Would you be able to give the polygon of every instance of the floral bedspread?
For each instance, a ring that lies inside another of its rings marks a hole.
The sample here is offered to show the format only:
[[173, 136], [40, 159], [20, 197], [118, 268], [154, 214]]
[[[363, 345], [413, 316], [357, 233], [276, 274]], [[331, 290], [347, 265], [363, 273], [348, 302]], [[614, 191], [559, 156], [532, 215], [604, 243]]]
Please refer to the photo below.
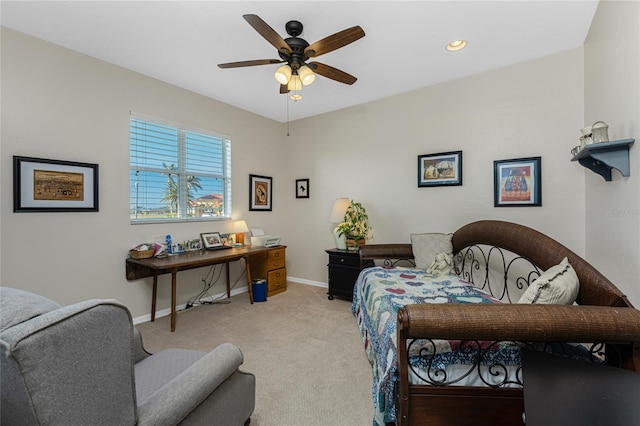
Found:
[[[357, 321], [364, 344], [366, 353], [372, 365], [373, 377], [372, 391], [376, 412], [373, 424], [382, 426], [395, 420], [395, 387], [397, 379], [396, 337], [397, 311], [402, 306], [410, 304], [439, 303], [502, 303], [490, 295], [455, 275], [435, 276], [427, 274], [424, 270], [398, 267], [389, 269], [381, 267], [373, 267], [362, 271], [355, 285], [352, 309]], [[471, 363], [465, 357], [464, 352], [455, 352], [455, 348], [459, 346], [460, 341], [451, 341], [437, 340], [439, 357], [436, 361], [442, 369], [451, 363]]]

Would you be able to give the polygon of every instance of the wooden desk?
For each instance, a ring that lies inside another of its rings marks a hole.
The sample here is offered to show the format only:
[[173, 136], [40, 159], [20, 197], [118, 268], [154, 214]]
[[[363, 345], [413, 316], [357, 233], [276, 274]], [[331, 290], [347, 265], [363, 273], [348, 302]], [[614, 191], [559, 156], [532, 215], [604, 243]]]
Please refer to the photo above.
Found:
[[171, 299], [171, 331], [175, 332], [176, 314], [176, 301], [177, 273], [180, 271], [209, 266], [211, 265], [225, 263], [226, 271], [227, 297], [230, 297], [230, 286], [229, 263], [245, 258], [245, 265], [250, 301], [254, 303], [253, 297], [250, 262], [250, 256], [258, 254], [262, 254], [274, 249], [274, 247], [250, 246], [211, 251], [197, 251], [174, 255], [163, 258], [135, 259], [126, 258], [126, 276], [129, 281], [153, 276], [153, 285], [151, 315], [151, 322], [155, 321], [157, 289], [157, 276], [164, 274], [171, 273], [172, 278]]

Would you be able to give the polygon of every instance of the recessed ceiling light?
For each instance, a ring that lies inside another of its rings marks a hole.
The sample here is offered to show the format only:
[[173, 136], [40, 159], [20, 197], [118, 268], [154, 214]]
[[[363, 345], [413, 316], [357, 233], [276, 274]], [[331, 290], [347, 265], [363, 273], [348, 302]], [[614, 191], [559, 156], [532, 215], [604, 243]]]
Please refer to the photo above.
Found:
[[462, 49], [467, 46], [467, 42], [464, 40], [457, 40], [450, 42], [445, 48], [449, 51], [457, 51]]

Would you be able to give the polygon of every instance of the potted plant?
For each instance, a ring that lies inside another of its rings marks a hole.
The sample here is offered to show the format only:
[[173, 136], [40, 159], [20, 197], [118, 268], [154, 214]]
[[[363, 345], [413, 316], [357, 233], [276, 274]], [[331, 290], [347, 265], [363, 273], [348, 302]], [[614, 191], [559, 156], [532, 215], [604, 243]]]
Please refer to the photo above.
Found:
[[368, 216], [366, 210], [362, 204], [351, 200], [349, 205], [346, 210], [343, 221], [338, 225], [337, 230], [338, 235], [340, 236], [344, 235], [346, 238], [347, 248], [357, 250], [359, 246], [365, 244], [366, 239], [370, 238], [370, 233], [372, 229], [368, 222]]

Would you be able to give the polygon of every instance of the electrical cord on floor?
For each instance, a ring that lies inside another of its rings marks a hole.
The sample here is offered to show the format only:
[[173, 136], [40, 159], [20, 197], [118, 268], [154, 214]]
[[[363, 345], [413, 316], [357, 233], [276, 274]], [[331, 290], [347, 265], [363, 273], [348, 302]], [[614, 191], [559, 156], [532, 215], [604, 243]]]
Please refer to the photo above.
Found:
[[[230, 303], [225, 293], [215, 298], [208, 292], [213, 286], [219, 282], [222, 275], [222, 263], [219, 268], [216, 268], [217, 265], [212, 265], [208, 273], [203, 278], [203, 289], [196, 295], [189, 299], [184, 309], [188, 309], [197, 304], [203, 305], [216, 304], [226, 304]], [[230, 290], [234, 289], [242, 277], [246, 275], [246, 270], [244, 269], [231, 286]]]

